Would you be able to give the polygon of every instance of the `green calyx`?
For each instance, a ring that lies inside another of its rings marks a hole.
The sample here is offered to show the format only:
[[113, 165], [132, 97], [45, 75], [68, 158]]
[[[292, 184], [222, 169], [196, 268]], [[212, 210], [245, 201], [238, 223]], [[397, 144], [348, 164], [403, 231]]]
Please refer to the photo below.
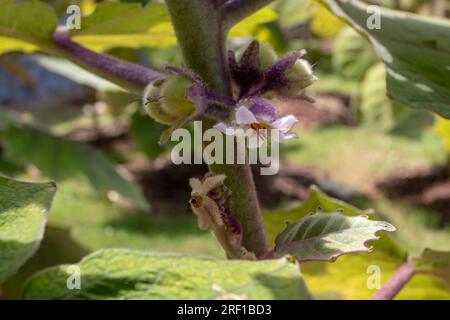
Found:
[[286, 78], [288, 81], [288, 89], [290, 94], [294, 95], [299, 94], [303, 90], [314, 83], [318, 79], [313, 73], [312, 67], [308, 61], [303, 59], [298, 59], [290, 70], [286, 73]]
[[186, 98], [186, 89], [192, 85], [192, 81], [184, 76], [180, 75], [175, 75], [163, 81], [158, 81], [153, 83], [148, 86], [145, 92], [145, 108], [150, 117], [156, 121], [163, 124], [172, 125], [181, 118], [191, 113], [194, 109], [194, 104]]

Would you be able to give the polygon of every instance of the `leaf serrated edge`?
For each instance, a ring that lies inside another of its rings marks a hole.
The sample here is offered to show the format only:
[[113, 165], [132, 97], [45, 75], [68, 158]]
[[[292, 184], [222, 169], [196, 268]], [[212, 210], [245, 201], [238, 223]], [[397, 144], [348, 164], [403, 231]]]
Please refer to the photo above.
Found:
[[[320, 213], [327, 214], [337, 214], [351, 219], [360, 217], [369, 221], [373, 221], [381, 224], [385, 224], [387, 229], [381, 228], [375, 231], [372, 238], [366, 239], [363, 243], [364, 249], [358, 250], [354, 250], [338, 253], [333, 255], [328, 259], [319, 259], [321, 258], [313, 259], [302, 259], [296, 258], [300, 263], [307, 262], [335, 262], [340, 256], [353, 253], [357, 253], [366, 252], [371, 253], [374, 247], [367, 247], [367, 242], [379, 240], [380, 237], [376, 234], [383, 231], [388, 232], [393, 232], [397, 230], [395, 226], [385, 221], [378, 221], [370, 220], [368, 215], [363, 215], [351, 216], [345, 215], [341, 210], [337, 210], [334, 212], [329, 212], [317, 211], [304, 217], [296, 222], [292, 222], [286, 221], [286, 226], [295, 224], [305, 219], [313, 216]], [[295, 241], [291, 241], [291, 242], [283, 244], [282, 246], [275, 246], [275, 253], [283, 247], [287, 247]], [[289, 255], [294, 256], [294, 255], [287, 253], [283, 255]], [[307, 238], [309, 240], [317, 237]], [[280, 235], [284, 232], [285, 228], [280, 234]]]

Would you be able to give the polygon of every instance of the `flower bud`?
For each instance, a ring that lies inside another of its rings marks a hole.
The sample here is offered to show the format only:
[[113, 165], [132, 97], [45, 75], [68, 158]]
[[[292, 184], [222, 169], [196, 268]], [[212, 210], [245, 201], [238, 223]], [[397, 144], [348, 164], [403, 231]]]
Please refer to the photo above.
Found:
[[264, 71], [265, 70], [274, 63], [278, 60], [278, 56], [274, 49], [268, 44], [266, 43], [260, 43], [260, 55], [261, 67]]
[[[278, 57], [276, 52], [275, 51], [269, 44], [265, 43], [259, 43], [259, 53], [260, 69], [263, 70], [267, 69], [270, 66], [277, 61]], [[248, 45], [247, 45], [240, 47], [236, 52], [236, 58], [239, 63], [245, 63], [247, 62], [242, 60], [244, 54], [248, 48]]]
[[175, 75], [163, 81], [157, 81], [148, 85], [145, 91], [144, 100], [145, 108], [150, 117], [151, 117], [158, 122], [169, 125], [173, 125], [177, 120], [190, 114], [194, 109], [194, 104], [186, 98], [186, 89], [192, 86], [192, 81], [182, 75]]
[[155, 82], [148, 85], [145, 90], [144, 97], [144, 106], [147, 113], [151, 118], [158, 122], [163, 124], [170, 125], [176, 121], [176, 118], [172, 115], [168, 114], [162, 110], [161, 105], [161, 87], [160, 89], [161, 82]]
[[300, 94], [302, 90], [314, 83], [313, 82], [319, 80], [313, 73], [312, 67], [308, 61], [303, 59], [297, 59], [295, 63], [286, 73], [286, 77], [288, 88], [289, 93], [293, 96]]
[[161, 87], [161, 109], [168, 114], [175, 116], [182, 116], [193, 111], [194, 109], [194, 104], [186, 98], [186, 89], [192, 85], [192, 81], [182, 75], [177, 75], [172, 77], [171, 77], [164, 82]]

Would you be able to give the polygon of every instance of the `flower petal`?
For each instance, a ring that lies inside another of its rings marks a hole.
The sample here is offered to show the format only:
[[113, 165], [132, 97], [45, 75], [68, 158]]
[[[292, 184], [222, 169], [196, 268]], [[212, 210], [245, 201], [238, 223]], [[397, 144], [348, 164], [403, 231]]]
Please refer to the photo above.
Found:
[[287, 133], [298, 121], [298, 120], [295, 116], [291, 115], [287, 115], [289, 116], [282, 117], [271, 123], [271, 127], [277, 129], [279, 129], [281, 133]]
[[283, 142], [290, 139], [298, 138], [298, 135], [294, 133], [289, 133], [291, 134], [281, 134], [280, 137], [280, 142]]
[[235, 129], [234, 127], [227, 124], [223, 122], [222, 122], [215, 124], [214, 127], [212, 127], [218, 130], [227, 135], [235, 135]]
[[255, 116], [248, 108], [244, 106], [240, 106], [236, 111], [236, 123], [240, 125], [245, 124], [249, 124], [253, 123], [258, 122]]
[[274, 107], [264, 100], [262, 99], [252, 99], [250, 102], [249, 110], [253, 113], [255, 117], [269, 123], [276, 120], [277, 116]]

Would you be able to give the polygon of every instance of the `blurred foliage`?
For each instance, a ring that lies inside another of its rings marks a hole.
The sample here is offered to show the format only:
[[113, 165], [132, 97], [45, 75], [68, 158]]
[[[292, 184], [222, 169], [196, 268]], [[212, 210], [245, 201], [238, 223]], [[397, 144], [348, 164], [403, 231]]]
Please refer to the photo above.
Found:
[[324, 38], [328, 38], [336, 36], [339, 32], [345, 25], [344, 23], [325, 7], [316, 4], [315, 10], [316, 12], [311, 22], [310, 26], [313, 33], [320, 37]]
[[247, 18], [240, 22], [230, 30], [229, 35], [231, 37], [247, 37], [254, 34], [261, 25], [274, 21], [278, 18], [277, 13], [271, 9], [267, 7], [265, 7]]
[[426, 167], [446, 162], [446, 153], [439, 138], [429, 130], [423, 130], [413, 139], [403, 136], [392, 135], [372, 128], [362, 126], [356, 127], [334, 126], [336, 127], [314, 129], [303, 132], [300, 140], [290, 142], [285, 146], [291, 150], [286, 153], [286, 157], [301, 164], [313, 166], [329, 174], [348, 185], [363, 191], [370, 191], [376, 180], [400, 168]]
[[442, 118], [443, 117], [436, 116], [436, 120], [434, 128], [434, 130], [444, 142], [447, 152], [450, 156], [450, 120]]
[[[381, 271], [381, 282], [385, 283], [397, 269], [408, 257], [407, 251], [389, 234], [381, 234], [381, 239], [370, 243], [374, 248], [373, 252], [367, 253], [360, 253], [341, 257], [332, 263], [309, 262], [301, 264], [301, 269], [309, 288], [316, 299], [368, 299], [377, 291], [368, 287], [367, 282], [370, 274], [369, 267], [374, 265], [379, 267]], [[276, 235], [283, 227], [286, 221], [295, 221], [313, 212], [319, 207], [329, 212], [341, 209], [345, 215], [353, 216], [367, 214], [373, 219], [374, 215], [374, 210], [362, 210], [336, 199], [327, 196], [313, 186], [308, 197], [301, 206], [288, 210], [280, 210], [264, 213], [264, 224], [268, 233], [269, 243], [273, 243]], [[432, 276], [421, 275], [416, 277], [402, 290], [397, 299], [450, 299], [450, 292], [445, 282]]]
[[450, 117], [450, 108], [448, 102], [450, 98], [450, 89], [443, 84], [448, 78], [448, 66], [450, 62], [450, 39], [447, 35], [450, 31], [450, 24], [448, 20], [415, 15], [406, 16], [403, 12], [385, 10], [381, 8], [379, 20], [382, 25], [369, 28], [367, 21], [367, 5], [357, 0], [349, 2], [344, 2], [333, 0], [323, 0], [333, 11], [336, 15], [345, 19], [355, 28], [361, 31], [369, 38], [377, 53], [387, 68], [387, 94], [396, 101], [421, 110], [431, 110], [445, 117]]
[[450, 251], [438, 251], [427, 248], [422, 252], [420, 256], [416, 257], [413, 261], [413, 265], [414, 264], [418, 273], [427, 274], [431, 274], [440, 278], [444, 281], [450, 286]]
[[370, 44], [358, 33], [349, 27], [345, 27], [337, 34], [332, 57], [333, 65], [336, 71], [345, 76], [359, 81], [363, 79], [368, 69], [377, 62], [377, 59]]
[[278, 22], [283, 29], [295, 27], [300, 24], [305, 22], [312, 17], [314, 13], [311, 7], [311, 0], [298, 0], [294, 1], [288, 0], [281, 0], [275, 2], [272, 6], [279, 16]]
[[183, 212], [172, 212], [162, 213], [158, 215], [148, 214], [125, 207], [121, 202], [112, 202], [105, 197], [101, 197], [90, 189], [87, 185], [78, 179], [68, 179], [59, 184], [43, 243], [34, 257], [15, 276], [8, 280], [3, 288], [4, 294], [9, 298], [18, 298], [24, 281], [35, 272], [49, 266], [77, 262], [88, 253], [105, 248], [123, 248], [159, 252], [199, 254], [222, 258], [224, 257], [222, 249], [215, 240], [212, 233], [202, 231], [198, 229], [195, 215], [187, 215]]
[[364, 79], [361, 86], [361, 93], [360, 110], [362, 121], [365, 125], [376, 127], [381, 130], [393, 130], [400, 123], [402, 118], [414, 111], [400, 104], [389, 99], [386, 94], [385, 72], [383, 64], [379, 63], [370, 68], [365, 75]]
[[81, 23], [83, 27], [79, 30], [72, 30], [72, 36], [74, 40], [93, 50], [101, 51], [115, 47], [123, 47], [136, 48], [148, 46], [149, 47], [166, 47], [175, 44], [176, 40], [166, 7], [161, 3], [151, 3], [144, 7], [137, 3], [123, 3], [105, 2], [98, 4], [92, 14], [82, 18]]
[[169, 142], [160, 146], [159, 141], [161, 136], [167, 128], [165, 125], [153, 121], [143, 110], [139, 109], [131, 116], [130, 136], [137, 150], [141, 151], [151, 160], [155, 159], [163, 153], [170, 150], [173, 144]]
[[11, 126], [4, 131], [0, 133], [0, 137], [5, 145], [5, 158], [18, 163], [29, 164], [33, 164], [46, 176], [58, 181], [58, 182], [71, 177], [79, 177], [87, 180], [97, 192], [105, 194], [109, 192], [117, 192], [126, 198], [132, 199], [137, 205], [144, 209], [148, 206], [138, 187], [117, 171], [114, 165], [98, 151], [86, 145], [66, 140], [32, 128]]
[[[443, 53], [448, 47], [448, 22], [424, 16], [405, 16], [401, 13], [383, 11], [383, 33], [362, 29], [365, 12], [363, 5], [347, 2], [340, 15], [351, 22], [360, 32], [348, 27], [330, 11], [313, 0], [279, 0], [241, 22], [231, 30], [229, 44], [233, 49], [254, 38], [270, 43], [281, 55], [292, 49], [306, 49], [320, 80], [312, 88], [319, 95], [336, 95], [346, 100], [346, 106], [357, 112], [356, 127], [340, 126], [302, 130], [300, 140], [287, 143], [286, 154], [291, 161], [312, 166], [349, 186], [372, 195], [376, 180], [402, 168], [432, 166], [447, 161], [450, 148], [450, 125], [448, 120], [438, 117], [433, 130], [445, 143], [447, 151], [442, 148], [442, 143], [430, 129], [432, 115], [409, 108], [429, 107], [447, 116], [449, 98], [444, 65], [449, 65], [448, 54]], [[50, 71], [96, 90], [94, 99], [105, 111], [88, 114], [81, 108], [69, 110], [63, 103], [20, 115], [0, 108], [0, 172], [31, 179], [26, 170], [36, 166], [43, 175], [58, 180], [59, 189], [43, 242], [36, 255], [2, 286], [2, 294], [8, 298], [18, 298], [26, 278], [45, 267], [77, 262], [93, 251], [110, 248], [201, 254], [224, 259], [223, 252], [211, 233], [198, 230], [194, 215], [182, 212], [144, 213], [145, 202], [137, 185], [118, 169], [118, 162], [146, 158], [151, 161], [166, 153], [171, 147], [156, 144], [165, 127], [149, 119], [135, 101], [140, 99], [120, 90], [113, 84], [62, 59], [34, 53], [33, 58]], [[398, 229], [394, 236], [382, 235], [380, 241], [374, 242], [375, 252], [341, 257], [334, 264], [306, 263], [300, 267], [314, 298], [369, 299], [376, 291], [367, 287], [368, 266], [378, 265], [381, 269], [381, 282], [385, 283], [406, 258], [407, 253], [420, 253], [426, 245], [434, 249], [449, 250], [450, 233], [432, 222], [435, 213], [377, 195], [363, 204], [377, 209], [376, 214], [329, 197], [313, 187], [308, 198], [302, 205], [263, 213], [270, 245], [287, 220], [295, 221], [321, 207], [329, 212], [341, 208], [348, 215], [368, 214], [393, 223]], [[163, 69], [166, 64], [183, 65], [166, 7], [160, 1], [133, 0], [125, 1], [105, 1], [81, 0], [82, 29], [71, 32], [74, 40], [93, 49], [130, 61]], [[58, 20], [62, 21], [69, 1], [19, 2], [0, 0], [0, 55], [12, 51], [32, 52], [46, 47]], [[64, 136], [80, 129], [93, 130], [97, 126], [126, 126], [128, 149], [111, 152], [108, 148], [97, 149]], [[429, 275], [416, 275], [397, 299], [450, 299], [449, 287], [439, 279]], [[414, 12], [434, 1], [412, 0], [372, 0], [366, 2]], [[290, 297], [289, 292], [263, 291], [266, 297]], [[58, 279], [61, 267], [47, 274], [52, 279]], [[132, 198], [142, 209], [131, 207], [125, 198]], [[28, 297], [43, 297], [29, 289]], [[278, 282], [289, 288], [293, 280]], [[137, 293], [130, 289], [123, 293], [132, 296]], [[106, 292], [104, 297], [111, 297], [118, 293]], [[4, 59], [0, 59], [0, 69], [5, 67]], [[274, 284], [272, 276], [268, 275], [268, 283]], [[102, 251], [96, 255], [108, 255], [109, 251]], [[40, 279], [36, 278], [36, 286], [41, 286]], [[403, 79], [415, 80], [413, 85]], [[90, 111], [95, 105], [86, 104]], [[138, 278], [133, 284], [141, 285]], [[386, 83], [385, 65], [388, 71]]]

